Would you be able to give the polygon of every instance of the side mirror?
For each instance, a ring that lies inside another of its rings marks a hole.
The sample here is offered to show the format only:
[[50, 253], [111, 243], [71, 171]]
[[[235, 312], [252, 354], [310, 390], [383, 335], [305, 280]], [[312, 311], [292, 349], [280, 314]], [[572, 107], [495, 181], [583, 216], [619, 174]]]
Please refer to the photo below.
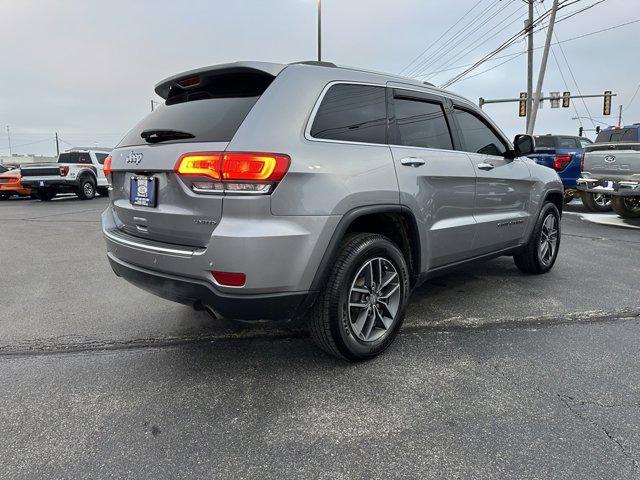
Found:
[[515, 158], [523, 156], [527, 156], [535, 151], [535, 141], [532, 135], [519, 134], [515, 136], [514, 143], [514, 148], [513, 152], [510, 152], [512, 157]]

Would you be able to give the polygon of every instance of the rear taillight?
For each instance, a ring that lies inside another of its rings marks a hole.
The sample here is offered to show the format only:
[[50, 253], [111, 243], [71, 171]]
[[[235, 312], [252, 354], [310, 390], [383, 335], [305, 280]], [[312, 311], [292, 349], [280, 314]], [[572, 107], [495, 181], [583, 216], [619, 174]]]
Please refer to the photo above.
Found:
[[111, 175], [111, 168], [112, 158], [109, 154], [104, 161], [103, 166], [103, 173], [106, 175]]
[[188, 153], [180, 157], [175, 169], [178, 175], [195, 177], [191, 187], [199, 193], [210, 192], [219, 192], [259, 194], [269, 193], [273, 188], [285, 175], [290, 165], [290, 159], [287, 155], [267, 153], [232, 152], [228, 153], [207, 152]]
[[59, 170], [60, 176], [64, 176], [63, 177], [67, 175], [69, 171], [69, 166], [64, 165], [60, 165], [62, 166], [59, 166]]
[[571, 155], [557, 155], [554, 157], [553, 164], [553, 168], [557, 171], [559, 171], [564, 170], [571, 161]]

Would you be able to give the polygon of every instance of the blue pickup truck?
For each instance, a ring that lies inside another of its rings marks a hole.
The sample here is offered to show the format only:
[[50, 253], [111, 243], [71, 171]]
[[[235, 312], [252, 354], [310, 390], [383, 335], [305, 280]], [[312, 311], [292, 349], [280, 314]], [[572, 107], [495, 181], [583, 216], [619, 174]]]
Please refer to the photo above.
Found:
[[[565, 193], [565, 203], [570, 203], [579, 193], [576, 187], [576, 180], [581, 177], [581, 164], [584, 154], [584, 147], [593, 143], [590, 139], [584, 137], [565, 135], [555, 135], [550, 134], [535, 136], [535, 152], [528, 156], [537, 163], [555, 169], [563, 182]], [[588, 194], [583, 192], [581, 196], [585, 207], [592, 211], [607, 211], [611, 209], [611, 200], [608, 195], [598, 194]]]

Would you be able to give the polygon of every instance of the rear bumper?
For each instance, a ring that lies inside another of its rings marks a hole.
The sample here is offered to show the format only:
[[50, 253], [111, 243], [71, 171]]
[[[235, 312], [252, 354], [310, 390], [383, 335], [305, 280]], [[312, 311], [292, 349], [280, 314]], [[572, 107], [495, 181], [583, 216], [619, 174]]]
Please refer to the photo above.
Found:
[[213, 285], [200, 280], [177, 276], [150, 270], [127, 263], [115, 257], [112, 253], [107, 253], [109, 261], [114, 273], [140, 288], [165, 299], [191, 306], [198, 309], [207, 308], [221, 318], [244, 320], [290, 320], [302, 315], [313, 296], [308, 292], [293, 292], [256, 295], [233, 295], [225, 294], [216, 290]]
[[77, 187], [77, 183], [75, 180], [71, 181], [65, 179], [61, 177], [59, 178], [52, 178], [48, 177], [44, 178], [32, 177], [23, 177], [22, 181], [22, 185], [27, 188], [34, 189], [52, 188], [57, 189], [74, 189]]
[[581, 178], [577, 180], [576, 188], [582, 192], [611, 195], [616, 196], [640, 196], [640, 182], [630, 181], [616, 181], [616, 187], [607, 187], [597, 186], [598, 181], [600, 180], [587, 178]]
[[31, 195], [31, 190], [21, 185], [13, 184], [0, 184], [0, 193], [8, 193], [20, 195]]

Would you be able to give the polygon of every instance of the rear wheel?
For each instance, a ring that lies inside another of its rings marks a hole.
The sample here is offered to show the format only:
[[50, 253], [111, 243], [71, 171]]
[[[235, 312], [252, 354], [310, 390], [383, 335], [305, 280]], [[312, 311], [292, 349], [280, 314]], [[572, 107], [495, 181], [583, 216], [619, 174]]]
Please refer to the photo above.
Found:
[[0, 193], [0, 200], [6, 200], [10, 198], [11, 196], [11, 194], [6, 192], [2, 192], [4, 193]]
[[56, 195], [55, 191], [45, 189], [41, 190], [36, 190], [34, 196], [41, 201], [48, 201], [52, 200], [55, 196]]
[[575, 197], [576, 199], [576, 191], [574, 190], [568, 189], [564, 191], [564, 195], [563, 200], [564, 204], [569, 204]]
[[309, 327], [312, 338], [325, 352], [350, 361], [360, 361], [372, 358], [383, 352], [393, 341], [403, 321], [409, 293], [409, 274], [405, 259], [398, 247], [384, 236], [364, 233], [351, 236], [345, 240], [317, 301], [310, 313]]
[[595, 212], [609, 212], [612, 208], [611, 196], [606, 194], [600, 193], [594, 193], [582, 192], [582, 199], [583, 203], [588, 210]]
[[535, 226], [529, 241], [522, 251], [514, 256], [515, 265], [524, 273], [535, 274], [540, 274], [548, 272], [553, 266], [556, 260], [559, 250], [561, 233], [560, 228], [560, 216], [557, 207], [552, 203], [548, 202], [543, 207]]
[[640, 197], [623, 197], [617, 196], [612, 198], [612, 202], [613, 210], [620, 216], [624, 218], [640, 218]]
[[77, 192], [77, 196], [82, 200], [89, 200], [94, 198], [96, 193], [96, 187], [94, 182], [91, 178], [83, 177], [79, 182], [79, 184]]

